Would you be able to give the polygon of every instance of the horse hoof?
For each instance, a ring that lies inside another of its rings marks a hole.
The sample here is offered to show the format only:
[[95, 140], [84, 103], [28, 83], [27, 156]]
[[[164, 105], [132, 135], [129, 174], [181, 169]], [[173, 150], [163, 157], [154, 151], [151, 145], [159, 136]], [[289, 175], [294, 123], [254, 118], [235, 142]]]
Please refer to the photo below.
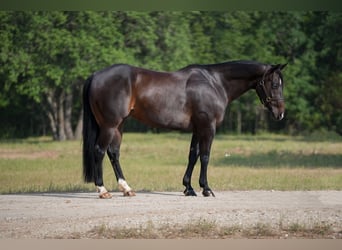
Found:
[[202, 194], [203, 194], [204, 197], [208, 197], [211, 196], [215, 197], [214, 193], [209, 189], [210, 190], [203, 190]]
[[108, 192], [103, 193], [99, 194], [99, 198], [102, 199], [111, 199], [112, 197], [112, 195]]
[[131, 196], [136, 196], [135, 192], [133, 191], [126, 191], [128, 192], [124, 192], [124, 196], [133, 197]]
[[187, 188], [184, 192], [184, 195], [187, 196], [197, 196], [197, 195], [194, 190], [187, 190]]

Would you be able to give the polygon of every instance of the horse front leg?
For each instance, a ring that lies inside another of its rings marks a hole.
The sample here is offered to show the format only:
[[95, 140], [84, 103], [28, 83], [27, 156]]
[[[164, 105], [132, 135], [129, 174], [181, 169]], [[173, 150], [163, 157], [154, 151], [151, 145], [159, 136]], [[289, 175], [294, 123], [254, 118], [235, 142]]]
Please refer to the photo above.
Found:
[[215, 129], [208, 129], [206, 133], [202, 136], [201, 137], [199, 142], [200, 152], [200, 159], [201, 165], [199, 183], [200, 186], [203, 190], [202, 194], [206, 197], [212, 195], [214, 198], [215, 196], [213, 192], [210, 188], [208, 184], [207, 175], [207, 171], [210, 157], [210, 153], [211, 147], [215, 132]]
[[116, 129], [114, 135], [113, 140], [109, 147], [107, 151], [107, 155], [109, 156], [115, 175], [118, 183], [118, 186], [119, 190], [123, 192], [124, 196], [135, 196], [135, 193], [126, 181], [121, 167], [119, 159], [120, 155], [120, 147], [122, 139], [122, 130], [120, 129]]
[[216, 197], [215, 196], [208, 184], [207, 177], [207, 171], [209, 160], [209, 154], [205, 154], [200, 156], [201, 166], [200, 176], [199, 183], [201, 188], [203, 188], [203, 190], [202, 192], [203, 196], [207, 197], [211, 195], [214, 197]]
[[188, 165], [184, 176], [183, 179], [183, 184], [185, 187], [185, 188], [184, 192], [185, 196], [197, 196], [191, 185], [191, 180], [194, 167], [198, 159], [199, 155], [199, 146], [197, 136], [194, 134], [193, 133], [190, 148], [188, 161]]

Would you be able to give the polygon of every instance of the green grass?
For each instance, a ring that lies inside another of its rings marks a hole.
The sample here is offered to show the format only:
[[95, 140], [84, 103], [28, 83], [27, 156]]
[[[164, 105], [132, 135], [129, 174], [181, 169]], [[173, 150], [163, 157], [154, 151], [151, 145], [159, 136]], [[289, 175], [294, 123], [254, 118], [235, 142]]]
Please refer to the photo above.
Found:
[[[213, 144], [210, 165], [208, 171], [209, 184], [213, 190], [249, 190], [253, 189], [268, 190], [342, 190], [342, 138], [338, 136], [332, 138], [300, 137], [293, 137], [282, 135], [265, 134], [256, 136], [248, 135], [237, 136], [229, 135], [217, 135]], [[94, 191], [94, 184], [84, 184], [82, 178], [82, 145], [80, 141], [55, 142], [48, 138], [31, 138], [23, 140], [0, 141], [0, 193], [82, 191]], [[191, 135], [181, 133], [145, 134], [125, 133], [121, 149], [121, 161], [124, 173], [129, 184], [137, 191], [183, 191], [182, 179], [186, 166]], [[117, 184], [109, 161], [107, 156], [104, 162], [104, 178], [106, 187], [111, 190], [117, 190]], [[199, 163], [195, 169], [193, 176], [193, 187], [198, 190]]]

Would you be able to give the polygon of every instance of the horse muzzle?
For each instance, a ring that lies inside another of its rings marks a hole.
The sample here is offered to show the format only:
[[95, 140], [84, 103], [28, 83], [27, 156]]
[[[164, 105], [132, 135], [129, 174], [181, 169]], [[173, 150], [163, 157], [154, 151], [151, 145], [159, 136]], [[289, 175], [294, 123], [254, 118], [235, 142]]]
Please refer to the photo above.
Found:
[[275, 120], [279, 121], [283, 119], [285, 115], [285, 106], [283, 101], [279, 102], [278, 101], [277, 105], [269, 105], [269, 107], [268, 107], [273, 116]]
[[284, 117], [284, 112], [282, 112], [275, 118], [279, 121], [282, 120]]

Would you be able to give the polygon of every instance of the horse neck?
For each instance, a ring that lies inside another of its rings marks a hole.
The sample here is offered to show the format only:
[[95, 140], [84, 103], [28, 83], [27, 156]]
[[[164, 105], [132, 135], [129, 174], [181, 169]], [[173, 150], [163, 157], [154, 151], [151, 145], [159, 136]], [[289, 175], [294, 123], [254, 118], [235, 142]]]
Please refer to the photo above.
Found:
[[261, 64], [242, 63], [238, 63], [234, 64], [229, 63], [225, 65], [223, 64], [218, 67], [216, 72], [218, 72], [220, 76], [221, 80], [223, 86], [226, 91], [227, 98], [229, 103], [236, 99], [251, 89], [255, 89], [257, 82], [261, 80], [265, 71], [268, 66]]
[[229, 103], [238, 98], [245, 93], [251, 89], [255, 88], [256, 82], [257, 81], [251, 81], [243, 79], [232, 79], [234, 80], [223, 81], [224, 89], [225, 87], [227, 98], [228, 96]]

